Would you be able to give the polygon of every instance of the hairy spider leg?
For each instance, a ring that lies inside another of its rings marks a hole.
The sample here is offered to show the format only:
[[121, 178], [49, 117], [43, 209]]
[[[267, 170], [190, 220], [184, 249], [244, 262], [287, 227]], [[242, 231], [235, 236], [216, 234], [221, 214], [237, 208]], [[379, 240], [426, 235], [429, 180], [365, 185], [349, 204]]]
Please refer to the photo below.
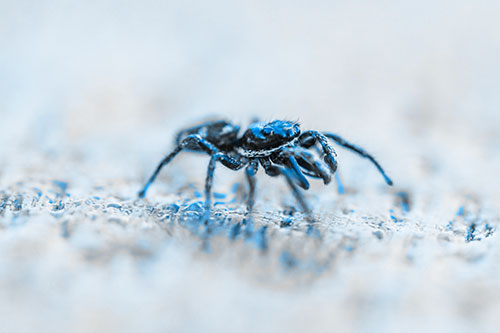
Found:
[[[337, 190], [338, 194], [344, 194], [345, 192], [345, 188], [341, 180], [340, 176], [340, 172], [341, 171], [337, 170], [334, 175], [337, 187]], [[314, 145], [315, 150], [320, 154], [322, 153], [322, 150], [314, 144], [313, 140], [315, 140], [311, 137], [308, 138], [311, 140], [306, 140], [302, 143], [304, 147], [309, 147], [313, 145]], [[325, 184], [329, 184], [330, 178], [327, 183], [326, 181]], [[305, 172], [304, 172], [304, 173], [308, 174]]]
[[337, 155], [334, 148], [330, 145], [326, 136], [319, 132], [311, 130], [305, 132], [299, 137], [299, 141], [303, 147], [309, 148], [318, 142], [323, 150], [324, 156], [324, 160], [329, 167], [332, 174], [336, 173], [337, 167], [337, 163], [336, 159]]
[[[300, 147], [293, 147], [294, 156], [301, 167], [303, 174], [315, 178], [319, 178], [323, 179], [324, 185], [328, 184], [331, 180], [331, 176], [328, 170], [325, 169], [323, 164], [315, 158], [313, 154], [304, 148]], [[317, 152], [321, 154], [321, 151]]]
[[233, 170], [238, 170], [242, 168], [242, 167], [246, 165], [246, 161], [237, 160], [232, 158], [223, 153], [219, 153], [219, 152], [212, 155], [209, 162], [208, 167], [205, 185], [205, 209], [208, 210], [211, 205], [211, 191], [213, 183], [214, 171], [215, 171], [216, 163], [219, 160], [227, 167]]
[[249, 191], [247, 205], [247, 213], [251, 218], [251, 215], [255, 201], [255, 187], [256, 181], [255, 176], [258, 170], [258, 165], [259, 167], [258, 160], [256, 159], [250, 159], [248, 165], [246, 169], [246, 176], [248, 181], [249, 187]]
[[268, 176], [275, 177], [281, 175], [285, 177], [287, 182], [300, 206], [307, 216], [309, 221], [312, 222], [312, 215], [307, 203], [305, 199], [294, 181], [296, 178], [295, 174], [288, 169], [277, 165], [273, 165], [268, 157], [263, 157], [258, 159], [259, 160], [265, 171]]
[[296, 159], [293, 152], [293, 149], [283, 148], [275, 159], [271, 158], [273, 162], [284, 165], [295, 174], [295, 178], [297, 181], [297, 185], [306, 190], [309, 189], [310, 185], [306, 178], [302, 172]]
[[333, 140], [338, 144], [360, 155], [365, 158], [369, 159], [373, 163], [384, 178], [387, 184], [391, 186], [393, 185], [393, 181], [388, 177], [383, 169], [373, 156], [372, 156], [363, 149], [355, 145], [348, 142], [341, 137], [335, 134], [325, 132], [323, 135]]
[[202, 149], [210, 155], [216, 154], [217, 150], [211, 143], [204, 139], [199, 135], [193, 134], [183, 139], [181, 143], [169, 154], [160, 162], [156, 169], [143, 188], [138, 194], [139, 198], [144, 198], [149, 187], [155, 180], [161, 169], [171, 161], [179, 152], [185, 148], [188, 144], [193, 142], [199, 145], [201, 149]]

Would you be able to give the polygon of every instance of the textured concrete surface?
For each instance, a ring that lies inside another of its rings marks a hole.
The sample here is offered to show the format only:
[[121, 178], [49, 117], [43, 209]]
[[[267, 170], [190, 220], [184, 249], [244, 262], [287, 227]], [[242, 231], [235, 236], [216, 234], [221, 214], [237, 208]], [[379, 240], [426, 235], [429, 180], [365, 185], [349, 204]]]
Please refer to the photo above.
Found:
[[[500, 165], [499, 22], [500, 7], [496, 1], [463, 2], [427, 1], [414, 4], [392, 1], [376, 4], [367, 1], [300, 4], [260, 1], [245, 5], [222, 1], [184, 4], [152, 1], [123, 5], [113, 0], [69, 5], [49, 1], [0, 3], [0, 294], [0, 322], [6, 332], [52, 331], [238, 331], [397, 332], [404, 331], [495, 332], [500, 323], [499, 241], [500, 199], [498, 172]], [[334, 183], [327, 186], [315, 181], [306, 193], [317, 222], [311, 233], [283, 179], [271, 179], [259, 170], [255, 223], [251, 228], [236, 228], [243, 217], [247, 187], [243, 173], [217, 168], [214, 186], [214, 208], [208, 227], [199, 223], [207, 156], [184, 153], [164, 170], [143, 201], [135, 195], [163, 155], [172, 149], [175, 131], [216, 113], [245, 127], [254, 116], [264, 119], [299, 119], [304, 129], [332, 130], [373, 152], [396, 183], [390, 189], [370, 163], [338, 147], [340, 176], [345, 186], [345, 194], [338, 194]], [[401, 192], [409, 196], [408, 206], [402, 199]]]

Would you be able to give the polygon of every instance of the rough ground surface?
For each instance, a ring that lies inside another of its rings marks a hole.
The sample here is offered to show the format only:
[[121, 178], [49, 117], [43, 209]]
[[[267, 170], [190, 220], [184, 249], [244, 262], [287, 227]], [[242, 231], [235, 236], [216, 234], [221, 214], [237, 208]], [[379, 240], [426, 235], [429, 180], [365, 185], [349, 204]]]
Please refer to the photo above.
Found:
[[[500, 193], [498, 175], [500, 168], [500, 98], [498, 92], [500, 46], [497, 2], [482, 1], [475, 4], [426, 1], [415, 7], [391, 1], [376, 6], [368, 2], [357, 5], [342, 2], [304, 7], [260, 1], [249, 7], [221, 1], [206, 9], [202, 2], [186, 6], [149, 1], [136, 8], [106, 1], [70, 7], [49, 4], [3, 5], [0, 56], [0, 110], [0, 319], [3, 331], [178, 331], [387, 332], [416, 331], [450, 332], [497, 331], [500, 326]], [[214, 209], [208, 224], [200, 223], [207, 156], [183, 154], [164, 170], [143, 201], [135, 195], [162, 156], [171, 149], [175, 130], [197, 121], [214, 110], [245, 127], [254, 115], [266, 120], [277, 118], [300, 119], [304, 128], [336, 131], [374, 154], [396, 183], [388, 188], [371, 164], [338, 147], [339, 169], [346, 193], [316, 181], [306, 193], [317, 221], [313, 230], [309, 229], [283, 179], [271, 179], [259, 171], [254, 225], [237, 228], [243, 217], [247, 187], [243, 173], [216, 169]]]

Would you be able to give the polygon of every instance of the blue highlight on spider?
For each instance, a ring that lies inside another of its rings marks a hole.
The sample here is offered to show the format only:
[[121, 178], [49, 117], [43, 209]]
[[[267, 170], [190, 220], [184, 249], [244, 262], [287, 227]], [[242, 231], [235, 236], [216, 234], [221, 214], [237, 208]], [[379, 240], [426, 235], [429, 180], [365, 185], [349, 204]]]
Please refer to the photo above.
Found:
[[176, 147], [159, 164], [143, 188], [138, 194], [140, 198], [145, 197], [147, 190], [154, 181], [162, 168], [170, 162], [180, 151], [203, 152], [210, 156], [205, 184], [205, 201], [204, 205], [207, 210], [211, 207], [211, 192], [214, 172], [217, 162], [232, 170], [239, 170], [245, 167], [249, 190], [247, 202], [247, 213], [250, 217], [254, 206], [256, 185], [255, 176], [260, 166], [267, 175], [273, 177], [281, 176], [285, 179], [297, 201], [308, 217], [309, 221], [313, 222], [311, 211], [299, 187], [306, 190], [310, 187], [307, 177], [322, 179], [325, 185], [331, 181], [331, 177], [336, 174], [337, 166], [337, 155], [331, 141], [369, 160], [378, 170], [388, 185], [394, 184], [374, 157], [361, 148], [332, 133], [310, 130], [302, 132], [298, 123], [289, 121], [279, 120], [268, 122], [255, 122], [239, 137], [240, 127], [225, 120], [216, 120], [203, 123], [199, 125], [179, 131], [176, 136]]

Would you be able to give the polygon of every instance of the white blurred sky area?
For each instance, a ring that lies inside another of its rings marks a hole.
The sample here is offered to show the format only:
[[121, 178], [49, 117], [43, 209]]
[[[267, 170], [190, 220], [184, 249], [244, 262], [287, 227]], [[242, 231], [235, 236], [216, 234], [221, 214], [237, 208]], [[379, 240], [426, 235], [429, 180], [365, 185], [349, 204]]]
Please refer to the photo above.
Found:
[[404, 175], [406, 163], [398, 167], [397, 161], [413, 162], [414, 156], [434, 155], [444, 159], [445, 166], [467, 176], [487, 179], [487, 175], [472, 175], [469, 163], [488, 173], [488, 165], [498, 165], [500, 134], [500, 1], [493, 1], [223, 1], [113, 1], [0, 1], [0, 153], [3, 158], [32, 151], [65, 153], [68, 149], [99, 150], [121, 156], [128, 154], [152, 163], [171, 145], [175, 130], [212, 114], [223, 115], [245, 126], [255, 116], [268, 120], [276, 118], [299, 119], [304, 127], [337, 132], [369, 148], [393, 167], [393, 173]]

